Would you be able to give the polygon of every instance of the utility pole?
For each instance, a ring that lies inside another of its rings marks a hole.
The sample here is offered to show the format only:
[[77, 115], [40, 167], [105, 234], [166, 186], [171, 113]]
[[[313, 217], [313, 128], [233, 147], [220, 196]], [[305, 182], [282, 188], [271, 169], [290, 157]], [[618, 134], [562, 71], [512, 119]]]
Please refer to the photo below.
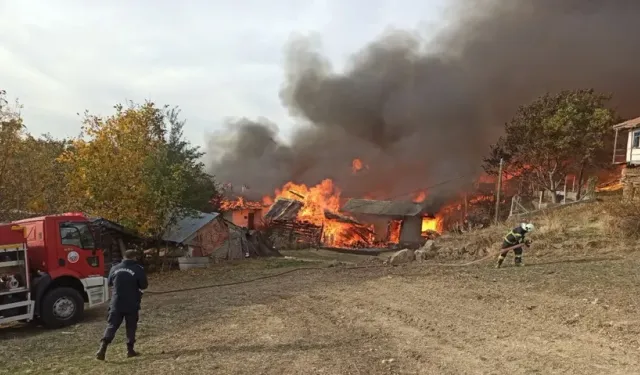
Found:
[[500, 197], [502, 185], [503, 165], [503, 159], [501, 158], [500, 160], [498, 178], [497, 185], [496, 198], [495, 217], [494, 222], [495, 220], [495, 224], [498, 224], [499, 218], [499, 211]]

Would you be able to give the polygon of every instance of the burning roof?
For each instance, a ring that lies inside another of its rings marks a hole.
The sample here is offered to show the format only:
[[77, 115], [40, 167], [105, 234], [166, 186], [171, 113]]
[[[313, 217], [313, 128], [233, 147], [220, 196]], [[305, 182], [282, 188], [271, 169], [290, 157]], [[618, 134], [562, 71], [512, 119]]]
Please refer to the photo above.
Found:
[[350, 199], [340, 211], [359, 214], [363, 214], [383, 216], [417, 216], [421, 214], [423, 210], [422, 205], [416, 203], [403, 201], [383, 201], [363, 199]]
[[279, 198], [273, 203], [268, 212], [263, 216], [267, 220], [295, 220], [299, 212], [303, 207], [303, 203], [297, 200], [284, 198]]
[[241, 196], [232, 196], [223, 198], [220, 205], [220, 210], [223, 211], [246, 210], [244, 209], [253, 210], [259, 210], [264, 207], [264, 203], [262, 202], [248, 200]]

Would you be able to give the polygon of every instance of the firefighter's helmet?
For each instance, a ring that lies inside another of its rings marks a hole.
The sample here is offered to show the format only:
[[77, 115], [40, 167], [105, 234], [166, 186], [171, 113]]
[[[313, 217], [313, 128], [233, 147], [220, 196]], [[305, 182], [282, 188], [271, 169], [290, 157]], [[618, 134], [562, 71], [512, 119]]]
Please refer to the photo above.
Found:
[[530, 232], [534, 231], [535, 229], [534, 225], [531, 223], [522, 223], [521, 226], [525, 231]]

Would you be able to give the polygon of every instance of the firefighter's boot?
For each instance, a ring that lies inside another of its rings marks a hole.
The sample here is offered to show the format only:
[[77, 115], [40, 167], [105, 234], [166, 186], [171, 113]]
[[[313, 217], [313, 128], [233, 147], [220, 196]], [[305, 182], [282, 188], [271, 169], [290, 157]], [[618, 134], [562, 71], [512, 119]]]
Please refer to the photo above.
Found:
[[515, 266], [520, 267], [524, 266], [524, 263], [522, 261], [522, 255], [516, 255], [514, 260], [515, 264]]
[[103, 341], [102, 341], [99, 349], [96, 353], [95, 355], [97, 360], [99, 360], [104, 361], [108, 345], [109, 344]]
[[127, 344], [127, 358], [137, 357], [140, 354], [134, 350], [134, 345], [132, 344]]
[[505, 256], [504, 255], [500, 255], [498, 258], [498, 260], [496, 264], [495, 268], [500, 268], [505, 258]]

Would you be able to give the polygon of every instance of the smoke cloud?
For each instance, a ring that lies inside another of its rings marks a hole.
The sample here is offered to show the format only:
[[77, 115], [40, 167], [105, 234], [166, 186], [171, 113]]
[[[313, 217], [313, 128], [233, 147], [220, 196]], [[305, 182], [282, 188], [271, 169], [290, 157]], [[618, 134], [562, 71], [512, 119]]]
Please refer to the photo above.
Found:
[[[392, 198], [462, 175], [468, 176], [479, 172], [481, 161], [519, 105], [525, 104], [541, 94], [566, 89], [590, 88], [614, 94], [614, 104], [622, 116], [637, 116], [640, 111], [640, 72], [638, 68], [640, 39], [636, 20], [640, 10], [640, 0], [589, 1], [585, 0], [461, 0], [454, 3], [450, 25], [427, 43], [414, 32], [397, 30], [387, 32], [355, 54], [346, 70], [337, 73], [323, 55], [314, 39], [296, 38], [286, 48], [286, 80], [280, 94], [282, 102], [300, 123], [290, 143], [286, 144], [277, 139], [277, 127], [263, 119], [252, 121], [244, 119], [230, 124], [232, 139], [212, 138], [208, 155], [218, 156], [210, 168], [220, 181], [248, 185], [254, 198], [271, 193], [287, 181], [314, 184], [331, 177], [346, 196], [359, 197], [373, 193], [378, 198]], [[459, 191], [462, 180], [430, 190], [431, 197], [442, 198]], [[369, 167], [354, 175], [350, 169], [353, 158], [359, 158]]]

